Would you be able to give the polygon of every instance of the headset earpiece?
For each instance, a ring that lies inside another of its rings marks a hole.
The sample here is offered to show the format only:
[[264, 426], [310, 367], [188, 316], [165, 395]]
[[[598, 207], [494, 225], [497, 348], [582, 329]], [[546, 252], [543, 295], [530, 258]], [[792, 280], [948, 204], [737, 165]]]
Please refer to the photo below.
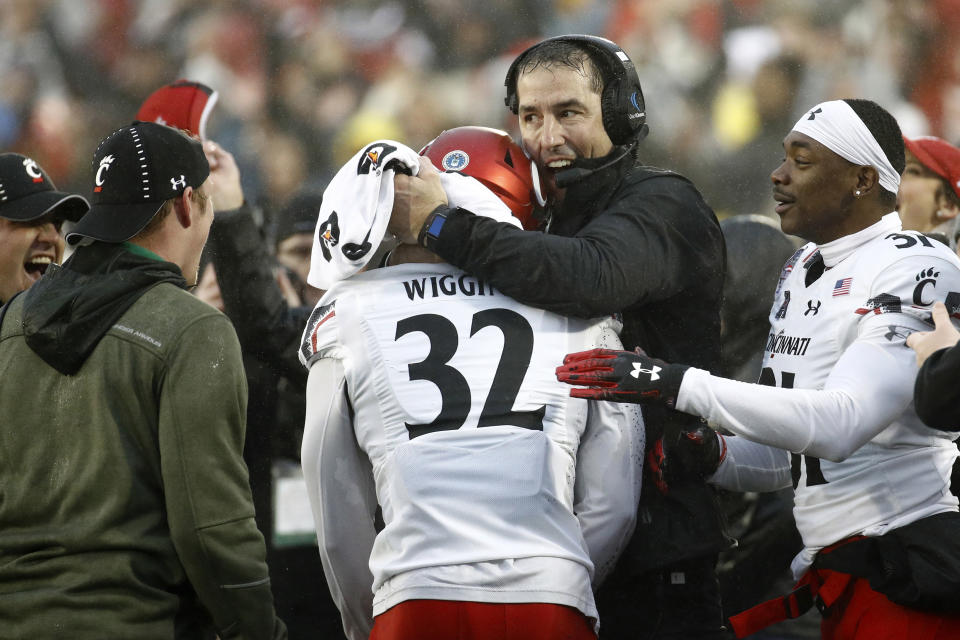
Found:
[[607, 39], [588, 35], [567, 35], [546, 39], [530, 47], [516, 57], [508, 70], [505, 80], [506, 91], [505, 104], [514, 114], [518, 114], [518, 101], [516, 88], [520, 65], [531, 51], [550, 42], [567, 42], [582, 47], [603, 75], [605, 85], [601, 98], [602, 120], [606, 131], [612, 142], [617, 145], [627, 144], [634, 140], [642, 140], [648, 132], [642, 89], [633, 63], [618, 45]]

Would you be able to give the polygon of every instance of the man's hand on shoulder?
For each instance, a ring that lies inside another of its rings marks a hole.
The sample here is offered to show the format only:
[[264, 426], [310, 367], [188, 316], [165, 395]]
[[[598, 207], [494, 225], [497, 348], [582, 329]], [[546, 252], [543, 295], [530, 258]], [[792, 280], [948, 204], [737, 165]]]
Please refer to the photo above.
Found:
[[209, 140], [203, 143], [203, 148], [210, 167], [210, 175], [208, 179], [206, 188], [207, 194], [213, 198], [214, 212], [236, 210], [243, 205], [244, 200], [239, 171], [233, 155], [221, 147], [215, 142]]
[[397, 173], [394, 178], [394, 206], [388, 229], [391, 233], [395, 234], [400, 242], [406, 244], [416, 244], [422, 227], [430, 213], [439, 206], [448, 204], [448, 200], [440, 181], [439, 173], [433, 166], [429, 159], [420, 156], [420, 167], [418, 176], [410, 176]]
[[953, 325], [945, 305], [941, 302], [937, 302], [934, 306], [932, 313], [935, 324], [935, 330], [926, 332], [913, 332], [906, 340], [906, 345], [915, 350], [918, 367], [922, 365], [928, 357], [938, 350], [956, 345], [960, 339], [960, 333]]
[[555, 370], [558, 381], [585, 388], [573, 388], [569, 395], [579, 398], [646, 404], [659, 403], [672, 408], [675, 404], [684, 373], [689, 367], [682, 365], [673, 365], [648, 356], [639, 348], [634, 352], [608, 349], [596, 349], [570, 354], [565, 357], [562, 365]]

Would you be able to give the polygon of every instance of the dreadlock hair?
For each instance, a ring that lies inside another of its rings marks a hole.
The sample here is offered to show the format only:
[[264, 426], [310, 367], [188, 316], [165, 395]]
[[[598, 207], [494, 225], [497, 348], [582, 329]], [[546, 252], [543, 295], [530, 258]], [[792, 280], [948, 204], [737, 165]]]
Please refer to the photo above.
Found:
[[[902, 174], [905, 168], [905, 150], [901, 130], [895, 118], [887, 111], [873, 101], [862, 99], [844, 99], [866, 126], [876, 140], [894, 169], [898, 174]], [[896, 206], [897, 194], [882, 188], [881, 195], [881, 202], [892, 208]]]

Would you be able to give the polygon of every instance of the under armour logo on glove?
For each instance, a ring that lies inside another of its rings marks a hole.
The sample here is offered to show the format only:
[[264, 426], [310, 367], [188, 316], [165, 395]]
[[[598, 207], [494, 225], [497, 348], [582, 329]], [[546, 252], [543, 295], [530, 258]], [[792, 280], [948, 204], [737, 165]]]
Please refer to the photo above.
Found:
[[634, 369], [631, 373], [632, 376], [639, 379], [639, 373], [646, 373], [650, 374], [650, 381], [656, 381], [661, 377], [657, 374], [661, 371], [661, 367], [655, 366], [651, 369], [644, 369], [640, 363], [634, 363], [633, 365]]
[[572, 389], [569, 395], [579, 398], [637, 403], [660, 403], [673, 408], [687, 366], [668, 364], [660, 360], [649, 357], [639, 349], [635, 352], [605, 349], [595, 349], [571, 354], [565, 357], [564, 364], [555, 370], [558, 381], [585, 387]]

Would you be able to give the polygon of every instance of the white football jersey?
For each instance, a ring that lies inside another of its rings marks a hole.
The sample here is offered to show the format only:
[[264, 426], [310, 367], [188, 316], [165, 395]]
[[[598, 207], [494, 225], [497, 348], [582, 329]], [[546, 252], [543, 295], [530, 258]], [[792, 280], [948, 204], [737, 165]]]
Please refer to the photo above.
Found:
[[[945, 301], [956, 317], [960, 306], [960, 261], [946, 247], [917, 232], [902, 231], [895, 212], [864, 233], [865, 242], [848, 235], [859, 246], [843, 246], [845, 239], [838, 241], [839, 253], [829, 254], [832, 243], [821, 250], [811, 243], [799, 249], [784, 267], [770, 315], [770, 329], [759, 383], [785, 388], [822, 389], [839, 359], [854, 341], [867, 339], [906, 351], [895, 366], [914, 367], [905, 339], [914, 330], [929, 330], [930, 308], [934, 301]], [[807, 548], [819, 548], [856, 533], [875, 535], [933, 513], [956, 509], [956, 500], [948, 491], [950, 470], [956, 454], [955, 434], [927, 428], [918, 418], [911, 402], [903, 413], [840, 463], [792, 453], [796, 522]], [[824, 256], [828, 267], [814, 282], [811, 271], [819, 270]], [[883, 369], [859, 373], [863, 376], [885, 376]]]
[[[565, 354], [598, 346], [619, 348], [619, 322], [612, 318], [595, 322], [568, 318], [517, 303], [487, 284], [448, 265], [415, 263], [370, 271], [336, 284], [319, 303], [306, 328], [300, 356], [307, 366], [316, 358], [338, 358], [342, 362], [357, 441], [370, 460], [385, 527], [376, 537], [371, 556], [375, 614], [402, 600], [419, 597], [488, 601], [516, 601], [517, 584], [530, 588], [530, 601], [566, 603], [596, 617], [590, 586], [592, 565], [573, 506], [577, 452], [587, 419], [588, 402], [569, 397], [569, 387], [557, 382], [554, 372]], [[515, 559], [544, 559], [542, 564], [518, 563]], [[450, 570], [454, 565], [475, 566], [475, 571]], [[471, 587], [470, 581], [499, 587]]]

